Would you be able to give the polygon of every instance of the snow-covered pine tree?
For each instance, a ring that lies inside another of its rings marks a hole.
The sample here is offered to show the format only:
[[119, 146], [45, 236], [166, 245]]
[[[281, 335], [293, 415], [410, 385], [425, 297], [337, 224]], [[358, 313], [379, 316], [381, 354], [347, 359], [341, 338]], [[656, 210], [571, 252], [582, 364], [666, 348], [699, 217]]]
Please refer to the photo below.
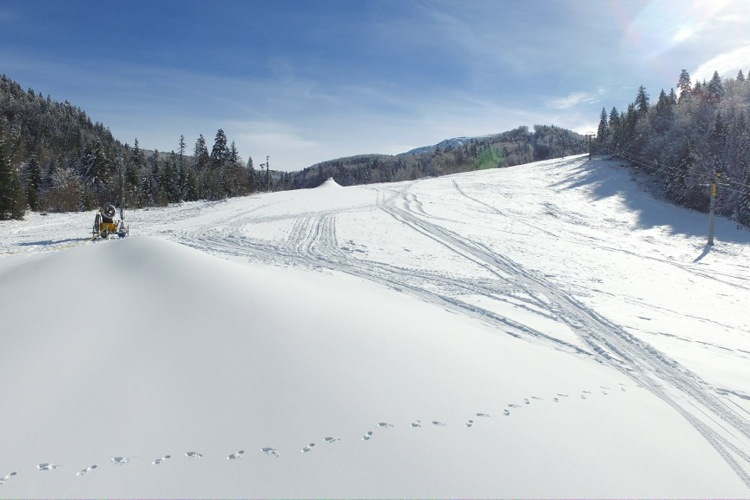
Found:
[[603, 106], [600, 116], [600, 120], [599, 125], [597, 131], [597, 139], [596, 137], [597, 151], [600, 153], [606, 153], [606, 146], [608, 142], [609, 134], [609, 129], [607, 113], [605, 108]]
[[741, 187], [739, 205], [737, 211], [737, 222], [750, 228], [750, 168], [747, 168], [743, 184]]
[[722, 81], [717, 71], [715, 71], [712, 78], [708, 84], [706, 91], [708, 98], [711, 102], [717, 103], [725, 96], [724, 87]]
[[36, 156], [32, 155], [27, 163], [26, 163], [24, 171], [24, 176], [26, 188], [26, 197], [29, 208], [33, 211], [38, 211], [40, 202], [40, 190], [42, 183], [42, 178], [41, 167]]
[[682, 69], [681, 73], [678, 80], [677, 87], [680, 91], [679, 102], [691, 95], [692, 89], [692, 85], [690, 76], [686, 69]]
[[635, 102], [635, 106], [639, 117], [645, 116], [648, 111], [650, 102], [649, 97], [644, 86], [640, 85], [638, 90]]
[[254, 168], [252, 157], [248, 157], [247, 168], [247, 180], [249, 192], [253, 192], [257, 190], [257, 184], [258, 180], [257, 177], [257, 173]]

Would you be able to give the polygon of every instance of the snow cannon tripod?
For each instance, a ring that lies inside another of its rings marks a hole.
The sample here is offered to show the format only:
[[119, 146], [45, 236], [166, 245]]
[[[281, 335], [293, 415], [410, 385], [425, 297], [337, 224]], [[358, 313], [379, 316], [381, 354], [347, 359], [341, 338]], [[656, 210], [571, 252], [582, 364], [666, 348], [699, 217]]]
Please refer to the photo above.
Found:
[[117, 234], [121, 239], [129, 234], [129, 227], [125, 224], [123, 211], [120, 207], [119, 220], [115, 219], [116, 210], [114, 206], [110, 204], [105, 207], [100, 208], [98, 213], [96, 214], [94, 224], [92, 230], [92, 239], [99, 237], [107, 240], [110, 234]]

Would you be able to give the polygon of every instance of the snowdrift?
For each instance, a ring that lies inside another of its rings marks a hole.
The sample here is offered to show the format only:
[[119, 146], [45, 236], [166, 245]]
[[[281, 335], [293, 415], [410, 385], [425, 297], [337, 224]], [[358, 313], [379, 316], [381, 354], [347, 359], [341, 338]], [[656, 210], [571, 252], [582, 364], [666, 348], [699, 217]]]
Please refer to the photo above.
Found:
[[747, 492], [740, 480], [680, 415], [630, 379], [585, 354], [574, 355], [501, 334], [478, 321], [462, 317], [393, 290], [355, 277], [228, 262], [159, 238], [133, 237], [39, 256], [14, 258], [0, 267], [0, 299], [3, 330], [0, 357], [0, 433], [0, 478], [15, 471], [0, 486], [1, 497], [664, 497], [742, 496]]
[[325, 181], [317, 188], [315, 189], [323, 189], [339, 188], [343, 187], [341, 186], [335, 181], [333, 177], [330, 177]]

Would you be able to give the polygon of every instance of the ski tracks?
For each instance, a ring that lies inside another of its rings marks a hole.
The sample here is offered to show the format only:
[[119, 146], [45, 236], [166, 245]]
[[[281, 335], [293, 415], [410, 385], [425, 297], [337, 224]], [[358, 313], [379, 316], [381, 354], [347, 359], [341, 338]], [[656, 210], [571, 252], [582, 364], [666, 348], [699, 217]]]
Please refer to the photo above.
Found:
[[[443, 220], [428, 215], [415, 194], [408, 191], [413, 183], [400, 190], [378, 189], [377, 207], [399, 222], [487, 271], [493, 278], [482, 281], [452, 277], [445, 273], [401, 267], [388, 263], [354, 257], [342, 249], [337, 235], [337, 215], [346, 210], [289, 215], [285, 219], [294, 219], [285, 241], [272, 241], [250, 238], [243, 227], [256, 222], [248, 219], [228, 221], [225, 228], [205, 228], [183, 235], [182, 242], [209, 252], [248, 257], [252, 260], [276, 264], [329, 269], [347, 273], [406, 292], [439, 306], [481, 319], [516, 337], [527, 337], [570, 352], [595, 356], [598, 361], [611, 365], [651, 392], [673, 408], [713, 447], [750, 489], [750, 421], [725, 403], [710, 385], [666, 355], [609, 321], [544, 278], [528, 270], [508, 257], [497, 253], [483, 243], [470, 239], [438, 224]], [[541, 310], [571, 328], [588, 351], [479, 306], [468, 304], [458, 297], [472, 293], [498, 302], [513, 296], [518, 304], [539, 314]], [[469, 197], [454, 183], [457, 192], [470, 201], [481, 202]], [[485, 204], [481, 204], [501, 216], [500, 212]]]
[[499, 255], [483, 244], [463, 237], [450, 230], [427, 221], [417, 212], [409, 209], [416, 197], [412, 194], [406, 195], [407, 186], [400, 196], [411, 201], [400, 208], [395, 203], [396, 196], [385, 198], [379, 203], [380, 208], [402, 223], [442, 244], [454, 252], [484, 267], [503, 280], [511, 280], [538, 304], [543, 303], [563, 322], [572, 328], [583, 343], [595, 352], [600, 361], [608, 363], [648, 389], [682, 415], [707, 441], [727, 463], [750, 489], [750, 475], [747, 470], [750, 460], [747, 450], [750, 437], [750, 421], [719, 398], [713, 388], [699, 377], [650, 345], [637, 339], [618, 326], [607, 320], [543, 278], [530, 272], [506, 256]]

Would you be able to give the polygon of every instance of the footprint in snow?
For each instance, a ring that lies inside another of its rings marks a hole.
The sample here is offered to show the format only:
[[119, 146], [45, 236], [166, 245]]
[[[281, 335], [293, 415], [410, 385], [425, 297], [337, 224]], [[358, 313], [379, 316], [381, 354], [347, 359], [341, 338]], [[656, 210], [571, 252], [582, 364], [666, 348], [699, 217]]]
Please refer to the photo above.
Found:
[[558, 396], [568, 398], [566, 397], [570, 397], [566, 394], [559, 393]]
[[244, 454], [244, 450], [238, 450], [238, 451], [227, 456], [227, 459], [230, 460], [237, 460], [241, 459], [243, 454]]
[[265, 447], [260, 449], [262, 452], [269, 456], [274, 456], [278, 458], [279, 456], [278, 450], [274, 448], [270, 447]]
[[484, 418], [489, 418], [490, 416], [489, 414], [478, 412], [480, 413], [476, 413], [476, 416]]
[[57, 468], [62, 466], [59, 464], [42, 463], [37, 465], [37, 467], [40, 471], [44, 471], [56, 469]]
[[373, 435], [373, 433], [372, 431], [368, 431], [362, 438], [363, 441], [367, 441], [371, 439]]
[[529, 405], [530, 403], [529, 399], [525, 398], [524, 399], [524, 404]]
[[556, 396], [554, 399], [553, 397], [553, 401], [556, 403], [560, 401], [559, 400]]
[[92, 465], [88, 467], [77, 472], [76, 474], [77, 476], [81, 476], [85, 475], [93, 470], [97, 468], [97, 465]]
[[432, 421], [432, 424], [435, 426], [446, 426], [446, 424], [440, 421]]
[[307, 453], [312, 452], [315, 446], [315, 443], [309, 443], [309, 444], [301, 449], [301, 452], [303, 453]]
[[17, 475], [17, 472], [11, 472], [11, 473], [4, 476], [5, 477], [0, 478], [0, 485], [4, 484], [7, 480], [16, 475]]
[[385, 422], [379, 422], [378, 425], [379, 427], [384, 428], [393, 428], [394, 426], [395, 425]]
[[505, 416], [509, 416], [510, 415], [510, 411], [507, 409], [505, 409], [504, 408], [503, 413]]
[[201, 458], [204, 456], [200, 453], [195, 451], [189, 451], [185, 453], [185, 456], [189, 458]]
[[474, 422], [473, 420], [468, 420], [465, 425], [467, 428], [471, 428], [473, 426]]
[[543, 400], [543, 398], [536, 396], [532, 396], [532, 399], [539, 400]]
[[124, 457], [118, 456], [117, 457], [113, 457], [110, 461], [116, 465], [123, 465], [129, 463], [131, 459], [127, 457]]
[[411, 427], [414, 428], [421, 428], [422, 426], [421, 420], [416, 420], [416, 421], [411, 423]]
[[328, 436], [330, 437], [325, 437], [324, 440], [327, 443], [332, 444], [340, 441], [340, 438], [334, 437], [332, 437]]
[[164, 455], [163, 457], [155, 459], [152, 463], [152, 464], [156, 465], [160, 465], [162, 462], [171, 458], [171, 455]]
[[513, 404], [509, 404], [508, 407], [511, 408], [521, 408], [521, 406], [519, 405]]

